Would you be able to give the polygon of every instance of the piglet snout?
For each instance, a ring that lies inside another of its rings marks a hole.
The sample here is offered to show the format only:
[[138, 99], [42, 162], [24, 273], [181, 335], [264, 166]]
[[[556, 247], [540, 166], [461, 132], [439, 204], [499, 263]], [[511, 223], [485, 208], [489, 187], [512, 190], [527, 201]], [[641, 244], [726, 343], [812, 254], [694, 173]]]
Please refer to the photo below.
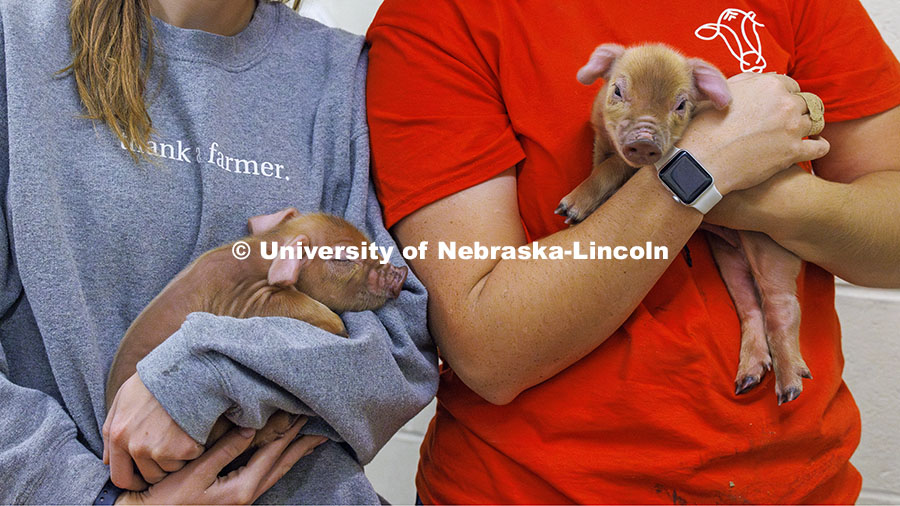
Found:
[[644, 139], [640, 139], [628, 143], [623, 146], [623, 155], [630, 164], [636, 166], [644, 166], [651, 165], [660, 159], [662, 153], [660, 147], [653, 141]]

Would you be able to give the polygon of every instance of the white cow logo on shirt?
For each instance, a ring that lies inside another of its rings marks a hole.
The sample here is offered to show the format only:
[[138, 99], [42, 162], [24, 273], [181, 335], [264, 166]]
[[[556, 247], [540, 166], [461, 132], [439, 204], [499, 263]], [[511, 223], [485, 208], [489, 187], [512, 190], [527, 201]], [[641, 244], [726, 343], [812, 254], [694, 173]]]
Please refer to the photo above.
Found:
[[696, 29], [695, 35], [702, 40], [713, 40], [718, 37], [722, 38], [730, 52], [740, 63], [742, 72], [755, 72], [760, 73], [766, 68], [767, 62], [763, 56], [760, 39], [757, 28], [765, 25], [756, 20], [756, 13], [752, 11], [746, 12], [736, 8], [729, 8], [722, 11], [716, 22], [704, 24]]

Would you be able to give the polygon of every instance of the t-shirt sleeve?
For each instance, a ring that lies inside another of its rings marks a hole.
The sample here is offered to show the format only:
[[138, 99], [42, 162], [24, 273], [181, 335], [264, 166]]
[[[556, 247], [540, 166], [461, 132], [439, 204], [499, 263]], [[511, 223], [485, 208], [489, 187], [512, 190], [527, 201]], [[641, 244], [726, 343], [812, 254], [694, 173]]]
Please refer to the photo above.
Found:
[[516, 164], [525, 157], [511, 125], [501, 94], [498, 76], [496, 39], [481, 37], [462, 12], [445, 0], [386, 0], [367, 34], [371, 45], [367, 98], [373, 160], [373, 179], [383, 207], [387, 227], [420, 208], [447, 196], [485, 181]]
[[818, 94], [825, 104], [827, 122], [851, 120], [882, 112], [900, 104], [900, 64], [881, 36], [859, 0], [795, 0], [792, 15], [792, 23], [795, 34], [794, 56], [789, 73], [800, 85], [802, 89]]

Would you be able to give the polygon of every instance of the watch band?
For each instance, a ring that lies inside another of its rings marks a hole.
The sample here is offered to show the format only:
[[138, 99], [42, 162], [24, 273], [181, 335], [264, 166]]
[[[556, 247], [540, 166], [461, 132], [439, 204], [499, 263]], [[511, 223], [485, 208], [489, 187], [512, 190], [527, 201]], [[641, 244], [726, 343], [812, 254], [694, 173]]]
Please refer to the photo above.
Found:
[[118, 498], [125, 490], [118, 487], [112, 483], [111, 479], [109, 479], [101, 490], [96, 499], [94, 500], [93, 505], [101, 505], [106, 506], [115, 504], [115, 503]]
[[[683, 204], [694, 208], [704, 214], [708, 213], [723, 197], [715, 185], [715, 179], [709, 172], [703, 169], [709, 176], [712, 180], [709, 186], [691, 203], [684, 202], [673, 192], [673, 198], [677, 201]], [[685, 150], [674, 146], [654, 164], [658, 175], [676, 155], [683, 151], [691, 154]], [[660, 179], [666, 188], [672, 191], [666, 182]]]

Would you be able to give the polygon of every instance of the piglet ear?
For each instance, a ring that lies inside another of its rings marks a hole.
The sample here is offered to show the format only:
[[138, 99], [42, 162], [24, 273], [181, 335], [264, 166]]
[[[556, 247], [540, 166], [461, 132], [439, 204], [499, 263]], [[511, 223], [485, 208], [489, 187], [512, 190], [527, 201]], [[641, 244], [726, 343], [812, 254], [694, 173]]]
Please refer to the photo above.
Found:
[[585, 85], [593, 84], [596, 80], [607, 75], [615, 61], [624, 54], [625, 50], [623, 46], [615, 44], [604, 44], [597, 47], [592, 54], [588, 62], [578, 71], [577, 76], [578, 81]]
[[[282, 258], [279, 251], [275, 251], [278, 255], [273, 261], [268, 271], [267, 280], [268, 284], [277, 286], [288, 287], [296, 284], [299, 279], [301, 268], [310, 260], [305, 256], [302, 258]], [[294, 237], [286, 244], [279, 244], [278, 249], [285, 246], [295, 250], [304, 245], [308, 245], [308, 237], [302, 234]]]
[[252, 217], [248, 221], [248, 229], [251, 235], [257, 236], [269, 232], [286, 220], [299, 216], [299, 212], [295, 208], [291, 207], [271, 214], [261, 215]]
[[701, 59], [692, 58], [687, 61], [692, 68], [695, 85], [700, 94], [700, 99], [709, 99], [717, 109], [723, 109], [728, 106], [732, 98], [724, 75], [713, 65]]

